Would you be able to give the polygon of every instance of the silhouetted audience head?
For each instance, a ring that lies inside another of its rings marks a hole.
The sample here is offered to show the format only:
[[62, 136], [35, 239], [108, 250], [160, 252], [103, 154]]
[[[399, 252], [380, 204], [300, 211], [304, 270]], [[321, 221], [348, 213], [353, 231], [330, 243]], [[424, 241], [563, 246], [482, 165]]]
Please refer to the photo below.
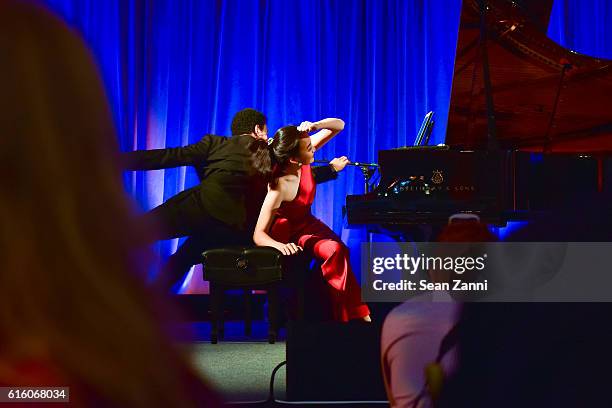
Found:
[[134, 221], [132, 206], [123, 190], [116, 160], [118, 150], [113, 121], [102, 84], [92, 58], [81, 40], [58, 19], [32, 2], [6, 0], [0, 4], [0, 234], [0, 385], [69, 386], [73, 405], [162, 407], [215, 405], [215, 399], [172, 345], [161, 321], [168, 315], [163, 307], [152, 300], [142, 283], [147, 257], [133, 250], [135, 244], [145, 241], [146, 229]]
[[487, 225], [475, 220], [467, 220], [465, 221], [453, 222], [443, 228], [438, 237], [439, 242], [475, 243], [486, 242], [492, 242], [497, 241], [497, 237], [490, 231]]
[[[612, 340], [612, 330], [607, 322], [612, 312], [611, 303], [471, 303], [465, 304], [458, 326], [458, 370], [445, 386], [439, 407], [546, 407], [609, 406], [612, 402], [609, 391], [608, 376], [603, 374], [612, 363], [612, 356], [609, 345]], [[524, 228], [512, 234], [507, 239], [513, 242], [580, 242], [609, 241], [611, 222], [610, 211], [612, 202], [609, 195], [598, 194], [594, 196], [577, 197], [577, 201], [557, 211], [537, 217]], [[575, 269], [570, 273], [581, 274], [585, 270]], [[592, 263], [585, 260], [584, 268], [592, 267]]]

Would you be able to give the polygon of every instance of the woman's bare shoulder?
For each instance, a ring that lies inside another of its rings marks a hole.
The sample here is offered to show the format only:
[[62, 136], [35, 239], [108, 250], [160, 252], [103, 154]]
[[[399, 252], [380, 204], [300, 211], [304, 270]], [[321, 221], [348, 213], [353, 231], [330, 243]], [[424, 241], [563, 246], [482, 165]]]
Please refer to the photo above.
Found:
[[290, 196], [295, 195], [295, 191], [296, 187], [299, 183], [299, 177], [295, 175], [288, 174], [280, 177], [276, 179], [274, 183], [270, 186], [270, 190], [274, 190], [279, 192], [283, 197], [283, 201], [291, 201], [293, 198]]
[[283, 188], [292, 187], [299, 183], [300, 180], [298, 176], [291, 174], [287, 174], [282, 176], [277, 179], [277, 185], [282, 187], [280, 188]]

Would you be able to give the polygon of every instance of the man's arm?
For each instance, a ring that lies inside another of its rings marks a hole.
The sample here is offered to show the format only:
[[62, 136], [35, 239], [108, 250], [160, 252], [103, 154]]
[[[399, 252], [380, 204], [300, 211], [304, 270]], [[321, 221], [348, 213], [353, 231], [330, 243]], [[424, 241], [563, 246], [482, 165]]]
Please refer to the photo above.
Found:
[[312, 167], [312, 171], [315, 183], [317, 184], [321, 184], [325, 182], [337, 179], [338, 175], [336, 171], [329, 165], [320, 166]]
[[193, 165], [206, 161], [210, 153], [212, 148], [222, 142], [225, 138], [217, 136], [207, 135], [200, 140], [199, 142], [182, 147], [147, 150], [141, 150], [121, 153], [120, 159], [122, 166], [125, 170], [151, 170]]

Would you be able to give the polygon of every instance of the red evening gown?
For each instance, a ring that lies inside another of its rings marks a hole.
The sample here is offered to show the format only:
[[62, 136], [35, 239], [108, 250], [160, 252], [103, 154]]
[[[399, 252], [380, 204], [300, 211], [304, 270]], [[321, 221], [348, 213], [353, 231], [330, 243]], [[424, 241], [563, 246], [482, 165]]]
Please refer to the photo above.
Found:
[[270, 236], [277, 241], [284, 243], [294, 242], [316, 259], [322, 262], [321, 270], [324, 278], [330, 286], [331, 300], [334, 320], [341, 321], [365, 317], [370, 314], [369, 308], [361, 300], [361, 291], [350, 264], [348, 248], [344, 245], [339, 237], [324, 223], [312, 215], [311, 208], [316, 192], [316, 187], [310, 165], [303, 165], [301, 169], [301, 177], [296, 198], [290, 202], [283, 202], [277, 211], [276, 216], [270, 230]]

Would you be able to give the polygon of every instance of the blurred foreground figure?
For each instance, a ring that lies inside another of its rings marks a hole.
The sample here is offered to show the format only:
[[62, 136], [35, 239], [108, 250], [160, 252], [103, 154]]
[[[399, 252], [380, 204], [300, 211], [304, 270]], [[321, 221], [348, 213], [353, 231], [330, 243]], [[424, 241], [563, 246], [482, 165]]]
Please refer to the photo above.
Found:
[[[456, 351], [453, 333], [464, 299], [460, 292], [437, 294], [435, 299], [432, 293], [423, 293], [395, 307], [387, 316], [383, 326], [381, 338], [381, 366], [390, 406], [394, 408], [427, 408], [435, 406], [434, 399], [436, 393], [429, 373], [434, 362], [445, 378], [452, 375], [456, 367]], [[474, 243], [492, 242], [496, 240], [485, 224], [480, 223], [479, 218], [455, 222], [450, 218], [449, 225], [444, 228], [438, 237], [438, 242], [453, 243], [465, 243], [465, 247], [459, 247], [463, 255], [468, 255], [471, 248], [479, 245]], [[445, 271], [429, 271], [429, 277], [433, 283], [450, 282], [457, 276]], [[469, 281], [477, 277], [466, 272], [461, 279]]]
[[145, 257], [133, 251], [133, 245], [144, 241], [145, 231], [133, 221], [131, 206], [123, 191], [116, 162], [116, 135], [102, 85], [90, 56], [82, 42], [56, 18], [31, 2], [0, 1], [0, 284], [0, 386], [69, 386], [72, 406], [190, 407], [219, 405], [215, 398], [172, 345], [162, 326], [162, 319], [167, 313], [151, 300], [142, 284]]

